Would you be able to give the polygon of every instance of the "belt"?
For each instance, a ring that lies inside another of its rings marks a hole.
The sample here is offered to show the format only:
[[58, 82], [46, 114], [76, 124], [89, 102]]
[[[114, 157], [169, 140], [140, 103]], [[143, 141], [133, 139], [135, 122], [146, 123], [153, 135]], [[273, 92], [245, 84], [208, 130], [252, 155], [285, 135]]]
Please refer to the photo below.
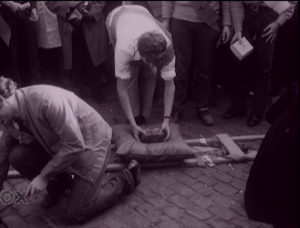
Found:
[[265, 6], [252, 3], [248, 3], [250, 4], [245, 4], [245, 9], [246, 9], [256, 12], [263, 10], [266, 10], [271, 9], [267, 6]]

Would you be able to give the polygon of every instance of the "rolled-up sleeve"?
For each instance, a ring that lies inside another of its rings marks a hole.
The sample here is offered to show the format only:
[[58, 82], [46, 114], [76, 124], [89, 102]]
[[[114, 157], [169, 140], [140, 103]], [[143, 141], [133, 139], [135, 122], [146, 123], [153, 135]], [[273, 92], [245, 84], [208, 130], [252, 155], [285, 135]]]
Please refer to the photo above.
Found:
[[115, 50], [115, 75], [117, 78], [124, 79], [128, 79], [131, 77], [130, 68], [130, 64], [132, 57], [132, 55], [124, 51], [117, 43]]
[[293, 15], [296, 4], [297, 6], [297, 1], [290, 1], [288, 2], [292, 5], [291, 6], [279, 15], [276, 21], [278, 23], [282, 26], [283, 26], [286, 21], [290, 19]]
[[79, 123], [69, 102], [72, 102], [64, 98], [53, 97], [48, 101], [43, 110], [45, 117], [48, 121], [51, 126], [60, 139], [61, 145], [62, 145], [58, 153], [54, 155], [48, 163], [43, 169], [41, 173], [46, 176], [54, 176], [70, 167], [79, 157], [81, 153], [85, 150], [84, 140], [80, 128]]

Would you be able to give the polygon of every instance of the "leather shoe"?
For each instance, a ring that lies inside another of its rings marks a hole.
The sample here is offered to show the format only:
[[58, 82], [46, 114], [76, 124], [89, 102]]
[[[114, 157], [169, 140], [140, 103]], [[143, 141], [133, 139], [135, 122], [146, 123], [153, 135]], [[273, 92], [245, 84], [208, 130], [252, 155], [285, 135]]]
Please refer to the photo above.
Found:
[[129, 164], [128, 165], [128, 169], [130, 172], [134, 180], [134, 184], [135, 188], [141, 183], [140, 170], [140, 164], [135, 160], [131, 160]]
[[250, 117], [247, 123], [249, 127], [253, 127], [260, 124], [261, 120], [262, 119], [256, 116], [251, 116], [253, 117]]
[[235, 111], [229, 110], [222, 115], [222, 116], [224, 119], [228, 119], [237, 117], [241, 116], [246, 115], [247, 111], [245, 110]]
[[171, 115], [172, 122], [176, 124], [180, 122], [181, 121], [183, 117], [183, 113], [179, 111], [173, 111]]
[[198, 110], [197, 113], [197, 115], [200, 120], [203, 124], [207, 126], [211, 126], [214, 125], [214, 120], [212, 116], [209, 112], [208, 110], [204, 110], [202, 111]]

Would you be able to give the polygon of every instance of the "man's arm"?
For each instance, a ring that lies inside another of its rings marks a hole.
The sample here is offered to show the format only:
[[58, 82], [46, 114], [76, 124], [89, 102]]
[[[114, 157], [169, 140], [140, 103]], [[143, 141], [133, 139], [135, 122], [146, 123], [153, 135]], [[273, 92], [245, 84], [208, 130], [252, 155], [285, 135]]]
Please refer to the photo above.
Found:
[[140, 140], [138, 136], [138, 135], [140, 132], [145, 134], [145, 132], [138, 126], [137, 125], [134, 118], [132, 110], [128, 93], [127, 89], [129, 81], [130, 80], [128, 80], [117, 78], [117, 89], [120, 103], [125, 113], [127, 119], [133, 130], [134, 136], [139, 142]]

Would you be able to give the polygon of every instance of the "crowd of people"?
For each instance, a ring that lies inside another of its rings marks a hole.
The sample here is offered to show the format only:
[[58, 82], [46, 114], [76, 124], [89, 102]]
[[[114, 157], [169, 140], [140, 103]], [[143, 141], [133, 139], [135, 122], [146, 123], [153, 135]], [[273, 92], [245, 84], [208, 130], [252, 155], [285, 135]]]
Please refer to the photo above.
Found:
[[[124, 171], [105, 185], [101, 187], [100, 182], [109, 157], [111, 134], [111, 129], [99, 114], [81, 99], [92, 95], [99, 104], [105, 102], [105, 95], [102, 90], [102, 84], [112, 73], [116, 79], [116, 85], [120, 103], [136, 139], [140, 133], [145, 133], [142, 126], [147, 123], [147, 118], [150, 114], [155, 90], [164, 81], [163, 93], [164, 113], [161, 128], [167, 132], [166, 141], [170, 135], [169, 121], [177, 123], [182, 119], [190, 93], [194, 95], [196, 113], [200, 121], [207, 126], [214, 126], [214, 119], [208, 108], [215, 105], [213, 91], [215, 84], [225, 79], [220, 79], [223, 68], [229, 76], [226, 80], [231, 96], [231, 103], [227, 112], [222, 115], [224, 119], [233, 118], [247, 114], [247, 96], [250, 90], [254, 93], [253, 102], [247, 124], [251, 127], [258, 125], [264, 117], [271, 89], [271, 80], [272, 64], [275, 60], [279, 65], [283, 60], [290, 59], [286, 72], [277, 73], [273, 92], [285, 83], [289, 90], [298, 77], [298, 31], [297, 1], [161, 1], [161, 17], [153, 13], [151, 2], [143, 1], [1, 1], [0, 14], [9, 27], [11, 34], [8, 50], [1, 52], [1, 60], [5, 54], [11, 58], [1, 61], [1, 72], [5, 77], [0, 77], [0, 112], [1, 122], [7, 130], [2, 138], [0, 162], [0, 179], [1, 189], [10, 164], [31, 181], [28, 190], [31, 194], [47, 188], [50, 197], [44, 201], [44, 207], [48, 207], [56, 203], [65, 190], [71, 188], [67, 213], [69, 218], [78, 222], [86, 221], [116, 202], [119, 198], [132, 192], [140, 183], [139, 164], [133, 160]], [[246, 59], [240, 60], [228, 51], [230, 45], [236, 42], [243, 43], [244, 36], [255, 49]], [[78, 85], [81, 89], [80, 98], [68, 91], [71, 85]], [[281, 43], [290, 51], [282, 52], [276, 45], [277, 36], [286, 41]], [[70, 176], [65, 171], [71, 166], [75, 176], [72, 186]], [[293, 36], [279, 32], [289, 22], [288, 32], [293, 32]], [[19, 130], [15, 129], [13, 122], [19, 124]], [[52, 84], [65, 89], [40, 84]], [[35, 152], [44, 156], [35, 156]], [[1, 44], [4, 49], [4, 40]]]

